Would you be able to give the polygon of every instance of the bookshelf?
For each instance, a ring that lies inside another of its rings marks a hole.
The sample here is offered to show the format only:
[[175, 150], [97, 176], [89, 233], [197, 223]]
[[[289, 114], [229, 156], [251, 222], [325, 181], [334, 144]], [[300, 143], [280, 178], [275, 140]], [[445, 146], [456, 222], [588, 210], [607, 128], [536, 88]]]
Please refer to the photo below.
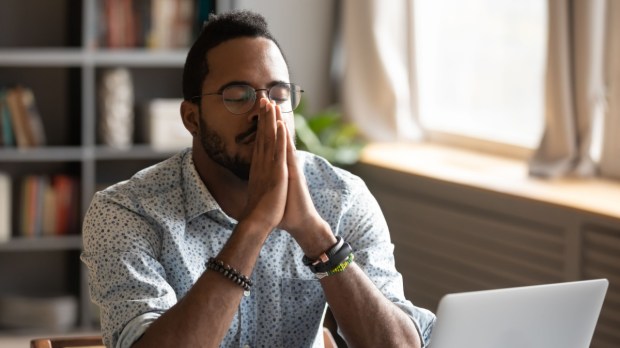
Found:
[[[108, 185], [128, 178], [138, 170], [171, 156], [175, 151], [158, 151], [145, 142], [140, 128], [144, 123], [143, 105], [156, 98], [181, 98], [181, 76], [187, 49], [105, 48], [101, 44], [99, 24], [102, 8], [107, 0], [60, 0], [51, 2], [35, 0], [5, 0], [0, 17], [0, 88], [17, 84], [26, 86], [33, 91], [47, 140], [45, 146], [26, 148], [11, 146], [0, 146], [0, 170], [11, 178], [11, 236], [8, 241], [0, 243], [0, 296], [25, 295], [38, 297], [71, 295], [77, 298], [79, 311], [77, 322], [71, 331], [97, 329], [96, 316], [89, 298], [86, 271], [79, 259], [82, 243], [79, 228], [66, 236], [24, 237], [20, 235], [20, 183], [25, 176], [34, 175], [46, 176], [65, 175], [77, 178], [79, 195], [77, 202], [79, 213], [76, 222], [79, 226], [95, 192]], [[99, 107], [97, 93], [102, 73], [108, 68], [126, 67], [132, 75], [135, 119], [133, 145], [125, 150], [104, 145], [98, 138]], [[0, 333], [10, 332], [16, 328], [3, 326], [0, 322]], [[133, 0], [137, 4], [157, 0]], [[206, 1], [212, 9], [216, 1]]]

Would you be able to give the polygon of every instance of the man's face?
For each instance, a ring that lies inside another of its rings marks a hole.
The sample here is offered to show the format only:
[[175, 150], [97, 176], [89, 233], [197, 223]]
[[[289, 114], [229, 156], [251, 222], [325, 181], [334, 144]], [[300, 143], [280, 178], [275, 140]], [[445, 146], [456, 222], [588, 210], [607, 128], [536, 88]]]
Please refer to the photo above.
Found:
[[[278, 82], [290, 82], [287, 66], [279, 49], [272, 41], [264, 38], [237, 38], [223, 43], [210, 50], [207, 56], [209, 67], [209, 72], [202, 85], [202, 94], [220, 92], [223, 87], [232, 84], [245, 84], [257, 89], [265, 89]], [[238, 177], [244, 180], [249, 179], [249, 174], [259, 110], [259, 99], [267, 96], [267, 91], [258, 91], [254, 107], [245, 114], [237, 115], [231, 113], [224, 105], [221, 95], [202, 96], [199, 120], [199, 132], [200, 142], [204, 150], [211, 160], [234, 173]], [[293, 112], [282, 114], [289, 130], [293, 132]]]

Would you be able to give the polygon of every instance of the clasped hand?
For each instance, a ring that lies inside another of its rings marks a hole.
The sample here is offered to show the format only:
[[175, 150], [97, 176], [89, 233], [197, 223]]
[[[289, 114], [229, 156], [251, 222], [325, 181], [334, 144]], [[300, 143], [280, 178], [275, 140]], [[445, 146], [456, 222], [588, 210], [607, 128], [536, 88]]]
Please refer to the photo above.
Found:
[[265, 231], [269, 232], [276, 227], [286, 230], [296, 239], [305, 230], [310, 230], [314, 227], [325, 224], [313, 205], [302, 170], [297, 165], [293, 134], [287, 128], [279, 107], [265, 98], [261, 98], [258, 124], [248, 184], [248, 199], [243, 218], [252, 219], [265, 227]]

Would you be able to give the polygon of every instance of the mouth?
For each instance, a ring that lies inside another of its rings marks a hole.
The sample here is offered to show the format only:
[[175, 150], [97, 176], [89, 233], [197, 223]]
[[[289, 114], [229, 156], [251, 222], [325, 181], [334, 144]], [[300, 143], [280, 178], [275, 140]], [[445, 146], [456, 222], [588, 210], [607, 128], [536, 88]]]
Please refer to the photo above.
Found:
[[245, 132], [238, 135], [235, 139], [237, 143], [242, 144], [250, 144], [254, 142], [256, 138], [257, 128], [257, 126], [254, 126]]
[[247, 136], [243, 139], [241, 143], [244, 144], [248, 145], [254, 143], [254, 142], [256, 138], [256, 132], [253, 133]]

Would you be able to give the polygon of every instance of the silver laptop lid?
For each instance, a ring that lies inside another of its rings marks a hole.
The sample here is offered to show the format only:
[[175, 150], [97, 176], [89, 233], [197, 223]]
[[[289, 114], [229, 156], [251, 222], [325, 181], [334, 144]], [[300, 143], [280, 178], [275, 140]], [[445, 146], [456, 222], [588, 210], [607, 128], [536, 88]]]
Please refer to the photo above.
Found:
[[588, 348], [601, 310], [608, 285], [607, 279], [592, 280], [531, 286], [451, 294], [445, 296], [441, 299], [437, 312], [437, 320], [431, 336], [431, 348], [514, 348]]

